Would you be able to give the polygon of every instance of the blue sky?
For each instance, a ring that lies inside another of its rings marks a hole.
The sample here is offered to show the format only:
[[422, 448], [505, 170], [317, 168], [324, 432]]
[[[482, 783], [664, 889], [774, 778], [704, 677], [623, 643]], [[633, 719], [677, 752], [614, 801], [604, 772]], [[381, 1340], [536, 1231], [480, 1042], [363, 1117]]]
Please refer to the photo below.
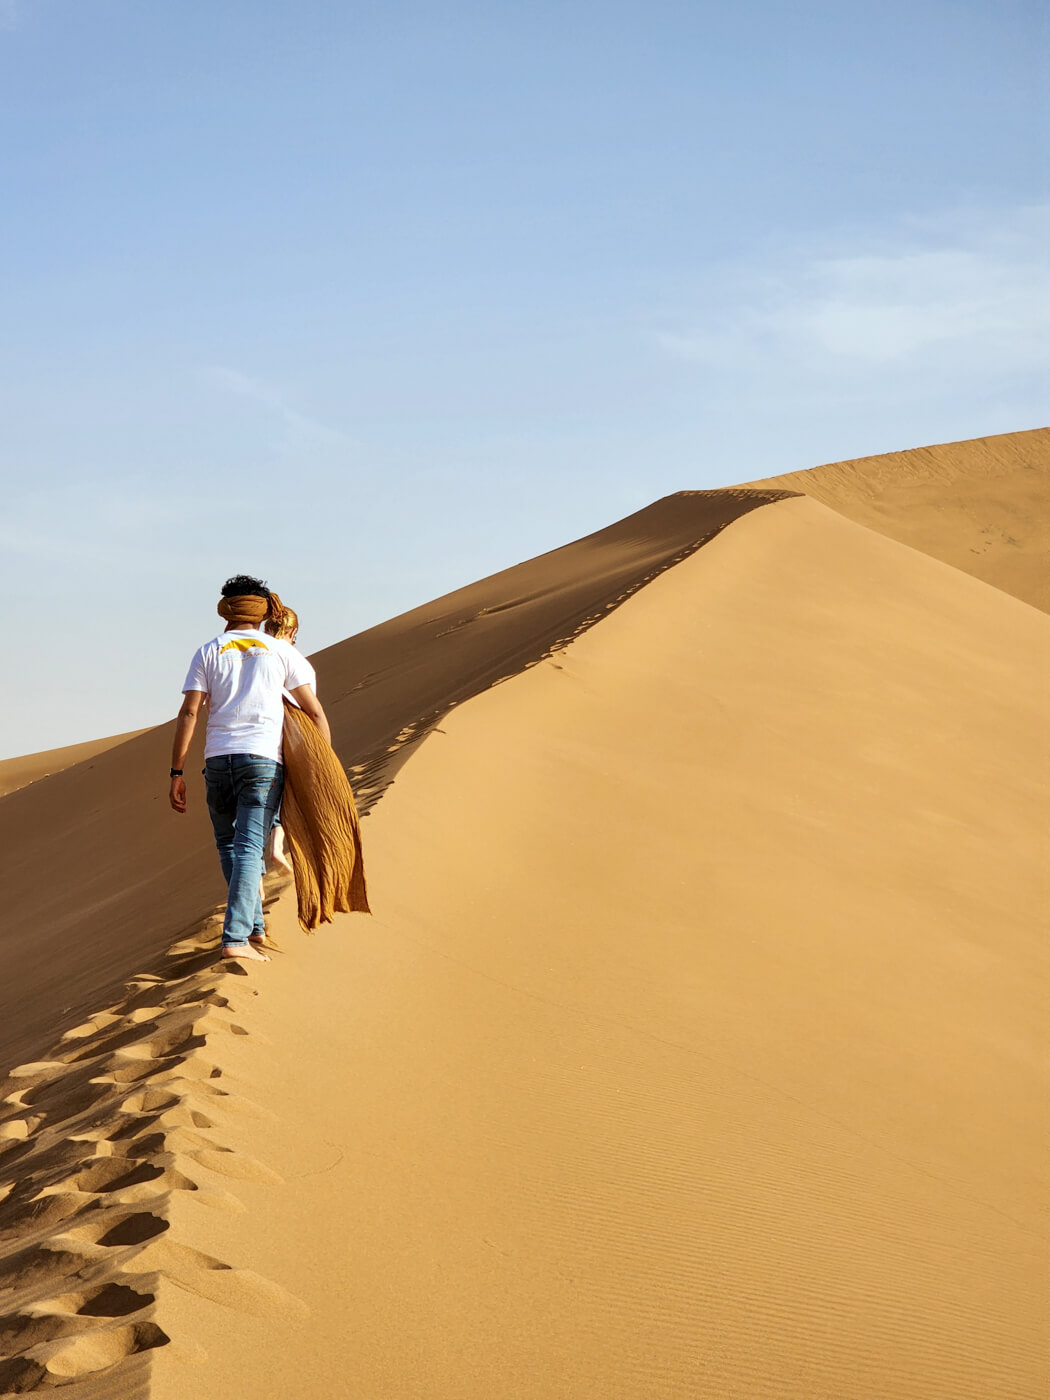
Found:
[[31, 684], [5, 696], [4, 754], [26, 752], [158, 722], [173, 713], [189, 654], [214, 628], [217, 587], [229, 572], [259, 571], [303, 614], [302, 644], [311, 651], [467, 582], [573, 539], [676, 489], [713, 487], [838, 459], [1045, 424], [1048, 372], [1047, 13], [1027, 0], [879, 3], [533, 0], [520, 4], [209, 0], [0, 0], [0, 565], [6, 595], [19, 601]]

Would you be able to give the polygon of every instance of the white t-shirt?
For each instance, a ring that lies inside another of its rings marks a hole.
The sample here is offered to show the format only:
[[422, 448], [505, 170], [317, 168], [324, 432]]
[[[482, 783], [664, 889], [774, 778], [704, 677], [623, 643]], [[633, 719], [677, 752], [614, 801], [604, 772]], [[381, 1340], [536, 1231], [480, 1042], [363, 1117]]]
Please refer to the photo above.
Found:
[[209, 697], [205, 757], [250, 753], [279, 761], [282, 757], [283, 694], [307, 683], [316, 689], [316, 674], [311, 664], [289, 642], [273, 638], [258, 628], [239, 628], [224, 633], [203, 645], [193, 657], [182, 691], [202, 691]]

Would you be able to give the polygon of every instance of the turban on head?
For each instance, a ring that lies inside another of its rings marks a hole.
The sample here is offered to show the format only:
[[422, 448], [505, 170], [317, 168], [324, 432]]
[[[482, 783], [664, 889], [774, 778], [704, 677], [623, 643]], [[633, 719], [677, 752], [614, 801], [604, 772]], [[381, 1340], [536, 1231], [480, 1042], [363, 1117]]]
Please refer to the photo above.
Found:
[[245, 626], [259, 627], [266, 619], [281, 619], [286, 611], [277, 593], [271, 592], [268, 598], [249, 594], [220, 599], [217, 609], [218, 614], [229, 622]]

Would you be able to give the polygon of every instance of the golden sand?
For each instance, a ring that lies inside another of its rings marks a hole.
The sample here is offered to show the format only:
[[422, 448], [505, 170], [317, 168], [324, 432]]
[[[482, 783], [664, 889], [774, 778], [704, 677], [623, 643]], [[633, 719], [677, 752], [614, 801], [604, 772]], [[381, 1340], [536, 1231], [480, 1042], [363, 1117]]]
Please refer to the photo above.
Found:
[[1050, 613], [1050, 427], [828, 464], [751, 484], [803, 492], [856, 522], [942, 560]]
[[[198, 857], [170, 814], [171, 847], [137, 891], [141, 919], [156, 919], [153, 961], [106, 929], [104, 904], [82, 910], [113, 991], [52, 1036], [9, 994], [6, 1037], [23, 1052], [0, 1089], [0, 1394], [72, 1384], [71, 1396], [198, 1400], [343, 1395], [378, 1400], [609, 1400], [1030, 1400], [1046, 1392], [1048, 1295], [1045, 1018], [1050, 621], [1031, 605], [797, 496], [742, 513], [693, 552], [669, 534], [694, 497], [661, 504], [646, 548], [637, 524], [498, 576], [344, 645], [374, 660], [371, 674], [334, 648], [320, 679], [344, 753], [374, 787], [364, 835], [375, 917], [347, 916], [308, 941], [286, 895], [271, 909], [274, 963], [235, 971], [215, 964], [216, 914], [173, 938], [155, 901], [165, 879], [185, 917]], [[26, 819], [78, 796], [76, 769], [0, 801]], [[108, 755], [113, 817], [136, 799], [131, 774], [163, 731]], [[604, 621], [581, 624], [578, 579], [604, 560], [616, 572]], [[563, 642], [535, 665], [521, 660], [539, 608]], [[465, 662], [488, 651], [509, 680], [471, 690]], [[443, 628], [451, 627], [446, 693], [458, 705], [436, 719]], [[75, 937], [48, 915], [41, 933], [56, 948]], [[368, 734], [352, 749], [347, 736], [355, 705]], [[486, 644], [464, 652], [472, 627], [490, 627]]]

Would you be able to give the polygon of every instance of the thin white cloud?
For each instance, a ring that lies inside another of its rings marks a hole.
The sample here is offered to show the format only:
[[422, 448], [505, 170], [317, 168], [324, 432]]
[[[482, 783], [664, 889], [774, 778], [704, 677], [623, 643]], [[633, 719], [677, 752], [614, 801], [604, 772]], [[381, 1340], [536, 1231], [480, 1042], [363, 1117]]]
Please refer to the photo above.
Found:
[[697, 289], [692, 310], [656, 335], [659, 345], [673, 357], [728, 371], [782, 371], [789, 377], [808, 372], [849, 374], [885, 372], [979, 374], [1023, 373], [1050, 366], [1050, 341], [1046, 331], [1050, 309], [1050, 205], [988, 215], [910, 221], [877, 241], [867, 234], [841, 238], [838, 250], [796, 251], [747, 260], [720, 270], [717, 285]]
[[342, 446], [354, 446], [351, 438], [340, 430], [300, 413], [290, 406], [280, 391], [263, 381], [228, 367], [213, 365], [204, 367], [203, 373], [209, 383], [228, 394], [247, 399], [264, 407], [276, 415], [284, 427], [286, 436], [283, 447], [299, 443], [309, 443]]

